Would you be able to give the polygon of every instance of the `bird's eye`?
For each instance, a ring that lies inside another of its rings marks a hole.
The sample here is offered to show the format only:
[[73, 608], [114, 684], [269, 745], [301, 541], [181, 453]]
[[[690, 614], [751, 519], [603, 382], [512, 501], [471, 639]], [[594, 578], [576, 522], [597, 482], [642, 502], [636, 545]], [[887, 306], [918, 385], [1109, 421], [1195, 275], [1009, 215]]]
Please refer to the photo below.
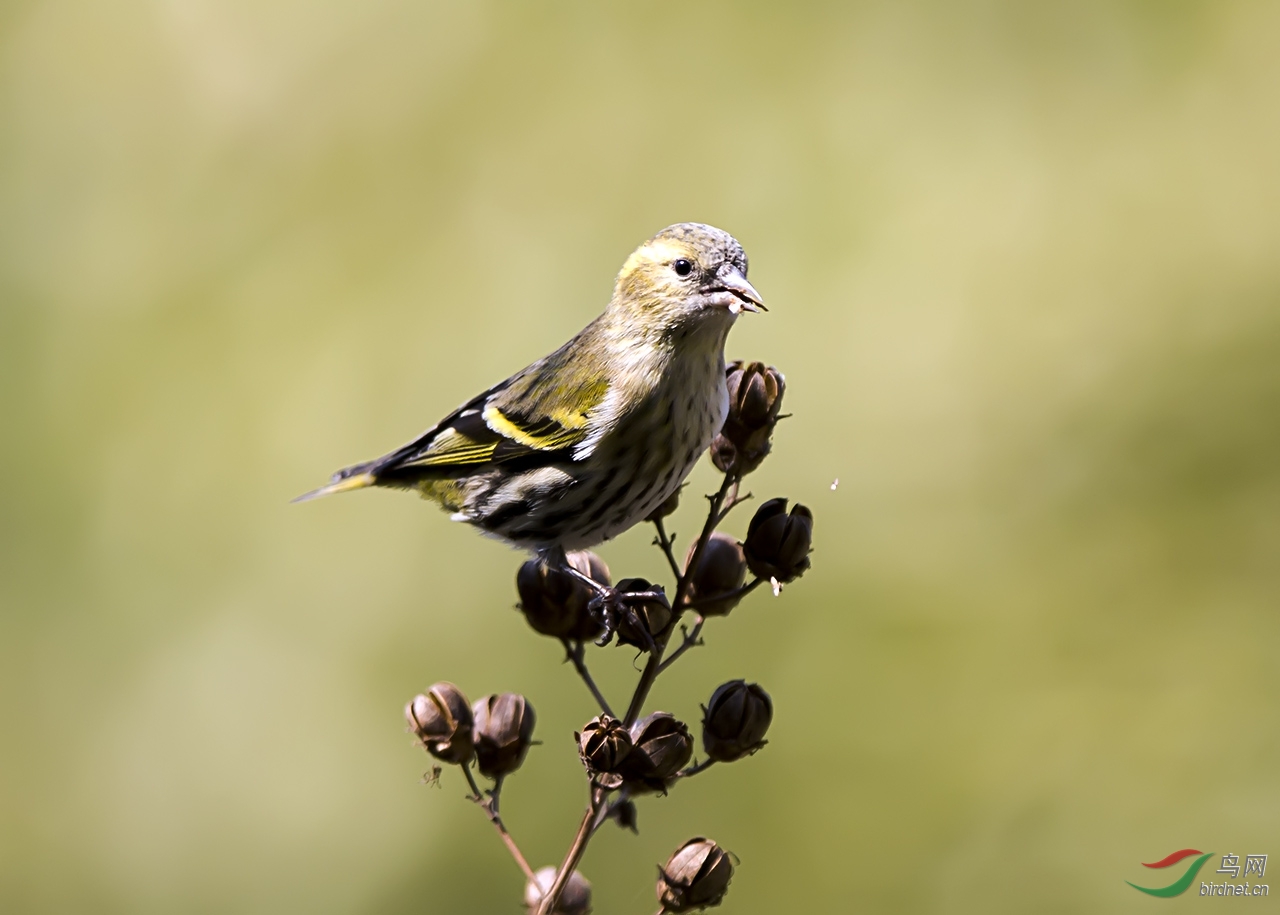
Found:
[[689, 260], [681, 258], [674, 261], [673, 267], [678, 276], [682, 277], [687, 276], [692, 272], [693, 266]]

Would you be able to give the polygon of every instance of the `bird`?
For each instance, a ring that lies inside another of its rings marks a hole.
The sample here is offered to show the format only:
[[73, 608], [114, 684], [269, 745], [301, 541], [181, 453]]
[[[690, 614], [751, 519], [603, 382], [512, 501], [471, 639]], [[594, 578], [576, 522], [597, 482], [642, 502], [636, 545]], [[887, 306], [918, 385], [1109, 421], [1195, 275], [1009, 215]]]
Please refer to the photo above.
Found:
[[677, 223], [646, 240], [623, 263], [606, 309], [565, 345], [467, 401], [409, 443], [381, 457], [339, 470], [327, 485], [298, 497], [298, 502], [356, 489], [383, 487], [413, 491], [486, 534], [547, 559], [563, 560], [566, 552], [597, 546], [647, 518], [678, 489], [722, 426], [729, 408], [724, 350], [729, 331], [741, 313], [767, 310], [757, 290], [747, 281], [748, 261], [742, 245], [726, 231], [701, 223]]

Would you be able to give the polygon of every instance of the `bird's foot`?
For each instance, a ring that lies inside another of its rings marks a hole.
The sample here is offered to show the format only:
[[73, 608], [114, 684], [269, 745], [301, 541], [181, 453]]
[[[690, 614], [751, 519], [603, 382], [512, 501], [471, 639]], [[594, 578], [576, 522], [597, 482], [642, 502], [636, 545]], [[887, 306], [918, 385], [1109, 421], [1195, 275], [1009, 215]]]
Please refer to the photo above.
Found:
[[670, 616], [670, 604], [664, 591], [658, 587], [635, 591], [610, 587], [601, 589], [588, 605], [588, 610], [605, 629], [596, 644], [602, 646], [609, 644], [617, 633], [620, 644], [631, 644], [650, 652], [656, 652], [657, 648], [654, 636], [665, 628]]

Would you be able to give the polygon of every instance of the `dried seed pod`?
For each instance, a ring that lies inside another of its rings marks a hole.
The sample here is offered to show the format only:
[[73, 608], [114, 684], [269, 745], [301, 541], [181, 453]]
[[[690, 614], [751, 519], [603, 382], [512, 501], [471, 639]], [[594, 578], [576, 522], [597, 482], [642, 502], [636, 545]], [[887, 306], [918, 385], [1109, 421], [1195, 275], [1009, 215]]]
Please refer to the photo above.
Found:
[[753, 445], [752, 437], [763, 431], [767, 431], [777, 422], [785, 389], [785, 378], [777, 369], [759, 362], [744, 362], [739, 360], [726, 367], [726, 387], [729, 395], [730, 407], [725, 426], [727, 435], [742, 447]]
[[736, 470], [741, 477], [755, 468], [740, 470], [738, 464], [738, 451], [732, 442], [720, 432], [713, 439], [709, 449], [710, 458], [714, 466], [719, 470], [726, 473]]
[[622, 722], [607, 715], [601, 715], [587, 723], [581, 732], [576, 734], [581, 759], [589, 775], [602, 787], [617, 788], [622, 782], [621, 769], [632, 748], [632, 742], [627, 729]]
[[721, 685], [716, 689], [704, 711], [702, 739], [704, 750], [709, 758], [721, 762], [730, 762], [755, 752], [767, 743], [764, 739], [771, 722], [773, 709], [769, 695], [758, 684], [748, 684], [741, 680], [734, 680]]
[[787, 513], [787, 499], [777, 498], [763, 503], [756, 512], [749, 525], [747, 537], [743, 545], [747, 564], [752, 573], [759, 577], [785, 583], [793, 580], [801, 575], [809, 568], [813, 522], [813, 516], [808, 508], [798, 503]]
[[720, 904], [726, 892], [733, 873], [733, 866], [728, 853], [711, 840], [696, 836], [681, 846], [661, 869], [656, 889], [659, 902], [667, 912], [674, 915]]
[[482, 775], [495, 779], [507, 775], [519, 768], [531, 743], [535, 720], [534, 709], [521, 694], [505, 693], [498, 695], [489, 695], [476, 702], [473, 708], [474, 725], [473, 730], [477, 766]]
[[[618, 612], [615, 626], [619, 644], [631, 645], [647, 651], [654, 639], [668, 628], [673, 618], [672, 610], [662, 587], [641, 578], [630, 578], [619, 581], [616, 588]], [[659, 594], [664, 596], [644, 599], [629, 598], [629, 596], [647, 592]]]
[[[537, 557], [524, 563], [517, 574], [517, 588], [521, 599], [520, 607], [531, 627], [543, 635], [586, 641], [600, 637], [604, 627], [586, 610], [594, 594], [591, 588], [562, 569], [552, 567]], [[600, 557], [589, 551], [575, 551], [567, 554], [567, 561], [576, 570], [607, 587], [611, 581], [608, 567]]]
[[741, 600], [740, 596], [714, 600], [718, 596], [730, 593], [742, 587], [746, 579], [747, 565], [742, 546], [733, 537], [716, 530], [708, 540], [695, 569], [688, 571], [696, 546], [696, 541], [691, 546], [685, 560], [685, 566], [690, 578], [689, 596], [691, 601], [698, 601], [697, 612], [704, 616], [727, 615]]
[[[570, 875], [563, 888], [556, 906], [550, 915], [588, 915], [591, 911], [591, 884], [576, 869]], [[525, 885], [524, 904], [530, 912], [536, 911], [543, 898], [554, 884], [558, 868], [551, 866], [547, 866], [539, 869]]]
[[785, 386], [784, 376], [774, 368], [759, 362], [746, 363], [738, 361], [726, 367], [726, 385], [729, 397], [729, 410], [721, 433], [713, 443], [711, 451], [713, 461], [722, 472], [734, 471], [740, 476], [755, 470], [771, 450], [771, 434], [779, 417]]
[[674, 492], [648, 516], [645, 520], [651, 522], [659, 520], [668, 516], [674, 513], [678, 507], [683, 485]]
[[693, 740], [686, 725], [668, 712], [655, 712], [633, 724], [630, 730], [632, 749], [622, 766], [622, 773], [633, 790], [665, 791], [667, 781], [689, 762], [693, 752]]
[[466, 698], [456, 686], [446, 681], [434, 685], [424, 694], [417, 695], [406, 705], [405, 712], [409, 724], [426, 749], [435, 757], [447, 763], [464, 764], [470, 760], [474, 751], [472, 730], [473, 720]]

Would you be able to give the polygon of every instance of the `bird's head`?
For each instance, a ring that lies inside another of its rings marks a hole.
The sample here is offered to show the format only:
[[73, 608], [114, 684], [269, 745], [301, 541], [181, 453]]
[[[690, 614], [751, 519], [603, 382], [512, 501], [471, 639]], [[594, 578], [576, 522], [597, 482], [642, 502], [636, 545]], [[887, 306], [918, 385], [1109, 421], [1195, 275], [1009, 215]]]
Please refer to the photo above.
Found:
[[675, 327], [708, 322], [729, 324], [740, 312], [765, 310], [760, 295], [746, 279], [748, 264], [743, 247], [731, 235], [715, 227], [696, 223], [681, 223], [667, 227], [640, 246], [626, 261], [618, 276], [611, 308], [624, 311], [628, 317], [653, 325]]

